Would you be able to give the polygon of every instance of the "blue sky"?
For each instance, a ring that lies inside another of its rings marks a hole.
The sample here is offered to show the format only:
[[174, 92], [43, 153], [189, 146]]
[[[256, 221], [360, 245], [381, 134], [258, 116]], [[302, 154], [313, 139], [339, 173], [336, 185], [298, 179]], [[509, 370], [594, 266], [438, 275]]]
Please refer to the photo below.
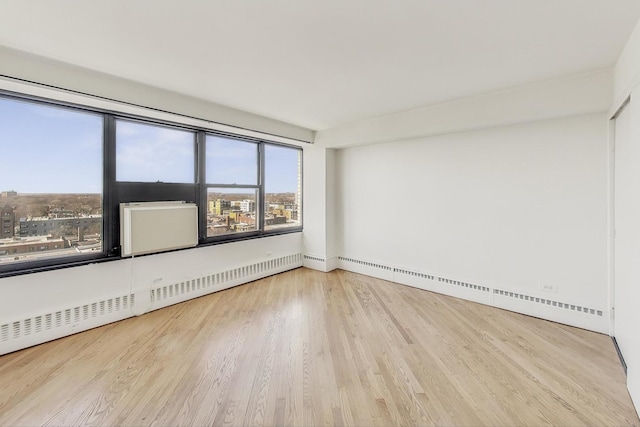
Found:
[[254, 143], [241, 141], [211, 135], [206, 138], [207, 155], [206, 156], [206, 182], [210, 184], [223, 184], [256, 185], [258, 180], [257, 173], [258, 145]]
[[280, 146], [266, 145], [265, 162], [265, 193], [297, 192], [298, 168], [298, 157], [302, 154], [300, 150]]
[[102, 116], [89, 114], [58, 108], [0, 98], [0, 147], [2, 155], [0, 159], [0, 191], [13, 190], [23, 193], [100, 193], [102, 189]]
[[194, 183], [194, 148], [195, 134], [191, 132], [169, 128], [144, 124], [122, 120], [117, 120], [116, 125], [116, 180], [121, 181], [163, 182], [178, 183]]
[[[208, 184], [225, 184], [256, 185], [258, 179], [256, 166], [258, 159], [257, 144], [243, 141], [215, 136], [207, 136], [207, 156], [206, 161], [207, 165], [206, 178]], [[298, 156], [299, 150], [281, 146], [267, 145], [265, 156], [265, 192], [274, 193], [295, 192], [297, 188], [298, 170]]]
[[[20, 193], [100, 193], [102, 189], [102, 116], [63, 108], [39, 105], [0, 97], [0, 147], [3, 154], [0, 160], [0, 191], [14, 190]], [[117, 180], [128, 181], [193, 182], [194, 169], [193, 136], [192, 132], [119, 120], [116, 127], [117, 143], [116, 152]], [[208, 135], [207, 182], [222, 184], [257, 184], [257, 144]], [[266, 149], [265, 192], [295, 192], [297, 188], [299, 150], [269, 145]]]

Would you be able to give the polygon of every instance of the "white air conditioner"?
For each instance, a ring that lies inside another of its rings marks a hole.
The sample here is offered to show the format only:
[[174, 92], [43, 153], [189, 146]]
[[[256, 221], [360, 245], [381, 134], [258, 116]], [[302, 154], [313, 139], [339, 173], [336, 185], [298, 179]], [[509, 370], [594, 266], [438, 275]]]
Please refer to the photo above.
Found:
[[120, 225], [121, 253], [122, 257], [146, 254], [196, 246], [198, 242], [198, 212], [196, 203], [176, 202], [154, 202], [120, 203]]

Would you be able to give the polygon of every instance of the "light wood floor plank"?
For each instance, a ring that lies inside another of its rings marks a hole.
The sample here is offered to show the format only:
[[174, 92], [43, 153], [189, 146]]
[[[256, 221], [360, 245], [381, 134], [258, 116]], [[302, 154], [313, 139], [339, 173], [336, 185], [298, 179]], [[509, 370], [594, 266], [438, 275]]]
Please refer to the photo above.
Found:
[[336, 271], [327, 274], [301, 268], [86, 332], [0, 357], [0, 425], [118, 425], [127, 426], [176, 425], [257, 426], [348, 425], [371, 426], [408, 425], [534, 425], [640, 425], [625, 387], [625, 379], [610, 337], [348, 272]]

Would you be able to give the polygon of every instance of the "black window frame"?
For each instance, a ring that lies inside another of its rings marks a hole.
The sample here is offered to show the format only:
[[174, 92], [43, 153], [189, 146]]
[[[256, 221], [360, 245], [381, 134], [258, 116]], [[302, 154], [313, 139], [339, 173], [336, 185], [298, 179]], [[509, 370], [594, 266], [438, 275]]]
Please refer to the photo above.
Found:
[[[226, 241], [259, 236], [262, 234], [263, 226], [263, 207], [261, 210], [260, 203], [264, 198], [263, 187], [263, 152], [262, 141], [250, 138], [241, 138], [236, 135], [214, 132], [205, 132], [202, 137], [203, 162], [199, 179], [203, 183], [201, 191], [201, 197], [203, 201], [203, 208], [199, 209], [200, 219], [200, 241], [206, 243], [222, 242]], [[256, 145], [257, 154], [256, 158], [257, 162], [256, 166], [257, 170], [256, 180], [256, 184], [244, 184], [208, 182], [206, 175], [207, 167], [206, 163], [207, 145], [207, 136], [220, 137], [231, 140], [237, 140], [244, 143], [252, 143]], [[256, 229], [243, 232], [228, 233], [216, 236], [207, 236], [207, 229], [208, 197], [208, 191], [213, 188], [253, 189], [256, 190]]]
[[[201, 159], [204, 163], [206, 156], [206, 135], [218, 136], [230, 139], [234, 139], [244, 142], [253, 142], [257, 144], [258, 150], [258, 185], [206, 183], [206, 165], [201, 163], [199, 179], [203, 183], [200, 196], [203, 201], [203, 205], [199, 205], [200, 224], [199, 225], [201, 245], [221, 243], [232, 241], [244, 240], [253, 238], [298, 232], [303, 231], [303, 200], [300, 200], [299, 225], [269, 230], [265, 230], [265, 202], [266, 198], [265, 189], [265, 147], [269, 145], [285, 147], [299, 151], [302, 157], [303, 149], [297, 146], [261, 139], [208, 130], [203, 133], [200, 148], [202, 152]], [[257, 218], [258, 222], [256, 230], [218, 235], [219, 236], [207, 236], [207, 193], [209, 188], [258, 188], [258, 196], [256, 202]], [[303, 170], [301, 169], [299, 178], [301, 188], [303, 185]]]
[[[105, 258], [107, 254], [105, 238], [105, 220], [106, 196], [108, 189], [108, 183], [105, 171], [103, 166], [102, 183], [102, 251], [88, 254], [62, 256], [21, 262], [13, 264], [0, 265], [0, 278], [4, 277], [55, 269], [63, 267], [69, 267], [93, 263]], [[21, 102], [26, 102], [54, 108], [60, 108], [81, 113], [97, 115], [102, 117], [102, 161], [104, 167], [106, 160], [108, 151], [106, 141], [107, 126], [106, 125], [106, 117], [102, 111], [75, 104], [53, 100], [41, 97], [0, 90], [0, 98], [13, 100]]]
[[[303, 164], [303, 150], [299, 147], [283, 144], [267, 143], [262, 146], [261, 157], [261, 178], [263, 185], [263, 200], [266, 201], [266, 184], [265, 179], [266, 169], [266, 146], [277, 146], [285, 148], [294, 149], [298, 151], [300, 166], [299, 181], [300, 191], [298, 203], [299, 204], [298, 217], [299, 226], [291, 226], [291, 228], [298, 228], [302, 231], [303, 221]], [[266, 234], [279, 234], [280, 230], [286, 231], [289, 227], [280, 227], [269, 230], [266, 230], [266, 224], [264, 224], [266, 213], [265, 211], [261, 218], [263, 228]], [[265, 205], [263, 204], [263, 210]]]
[[[303, 199], [299, 200], [299, 224], [272, 230], [265, 230], [265, 181], [265, 146], [270, 145], [281, 146], [298, 150], [302, 157], [303, 147], [270, 140], [204, 128], [171, 121], [86, 106], [69, 102], [4, 90], [0, 90], [0, 98], [32, 103], [102, 116], [103, 127], [102, 144], [103, 179], [102, 192], [102, 251], [91, 254], [72, 255], [0, 265], [0, 278], [121, 259], [120, 242], [119, 203], [128, 202], [165, 201], [180, 200], [197, 204], [199, 213], [199, 243], [197, 247], [201, 247], [284, 234], [297, 233], [303, 231]], [[121, 120], [194, 132], [194, 183], [139, 182], [125, 181], [117, 181], [116, 176], [116, 120]], [[206, 135], [217, 136], [257, 144], [258, 154], [258, 185], [232, 185], [206, 182]], [[207, 236], [208, 188], [257, 188], [256, 212], [257, 230], [212, 236]], [[301, 169], [299, 178], [301, 188], [303, 178]]]
[[[140, 183], [138, 184], [154, 183], [181, 184], [190, 185], [198, 183], [198, 164], [199, 166], [197, 144], [198, 132], [194, 129], [182, 125], [178, 125], [170, 123], [147, 120], [114, 114], [113, 117], [113, 137], [114, 151], [116, 167], [113, 178], [117, 183]], [[118, 180], [117, 175], [118, 171], [117, 158], [117, 130], [118, 122], [124, 122], [136, 124], [140, 124], [144, 126], [161, 128], [193, 133], [194, 138], [192, 143], [193, 155], [193, 176], [191, 182], [157, 181]]]

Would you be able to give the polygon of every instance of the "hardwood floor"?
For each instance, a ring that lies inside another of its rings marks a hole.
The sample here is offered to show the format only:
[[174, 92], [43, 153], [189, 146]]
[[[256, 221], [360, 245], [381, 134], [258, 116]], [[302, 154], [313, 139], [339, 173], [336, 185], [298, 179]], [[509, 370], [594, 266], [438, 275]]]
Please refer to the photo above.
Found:
[[1, 357], [0, 361], [0, 426], [30, 425], [351, 425], [372, 426], [405, 425], [640, 425], [626, 390], [623, 373], [610, 337], [343, 271], [326, 274], [302, 268]]

